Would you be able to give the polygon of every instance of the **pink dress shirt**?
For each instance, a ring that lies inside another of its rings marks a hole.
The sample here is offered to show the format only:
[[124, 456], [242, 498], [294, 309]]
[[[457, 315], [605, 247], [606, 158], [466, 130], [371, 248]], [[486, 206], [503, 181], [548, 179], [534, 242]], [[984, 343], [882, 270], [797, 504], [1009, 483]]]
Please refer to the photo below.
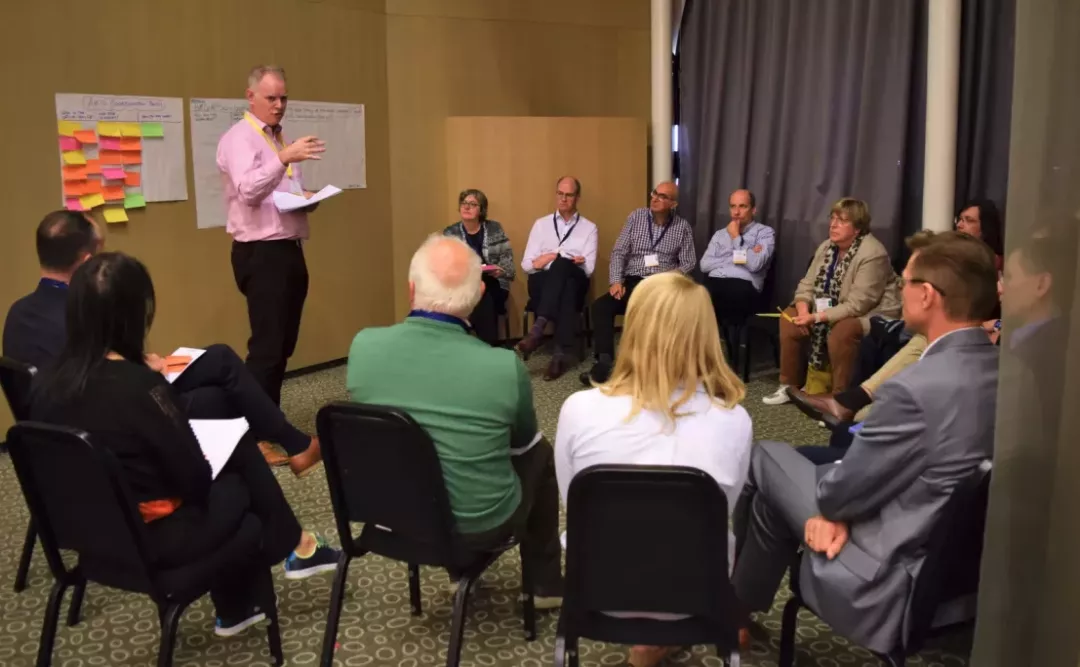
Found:
[[[238, 242], [273, 240], [308, 239], [309, 233], [306, 212], [280, 213], [273, 203], [271, 193], [275, 191], [291, 192], [302, 182], [299, 164], [292, 164], [293, 178], [287, 176], [287, 167], [280, 162], [276, 152], [246, 119], [241, 119], [224, 134], [218, 144], [216, 161], [223, 178], [227, 220], [227, 232]], [[252, 116], [256, 124], [273, 140], [269, 126]]]

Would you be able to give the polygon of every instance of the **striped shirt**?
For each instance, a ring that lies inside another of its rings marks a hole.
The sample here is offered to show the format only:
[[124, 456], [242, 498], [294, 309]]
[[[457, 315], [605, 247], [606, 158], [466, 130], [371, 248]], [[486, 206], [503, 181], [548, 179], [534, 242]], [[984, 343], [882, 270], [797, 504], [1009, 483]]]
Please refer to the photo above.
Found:
[[[692, 229], [686, 220], [673, 212], [667, 226], [655, 225], [650, 209], [646, 207], [633, 211], [628, 217], [612, 250], [609, 271], [609, 284], [621, 283], [627, 275], [642, 277], [675, 270], [688, 274], [693, 270], [697, 262]], [[646, 255], [657, 254], [658, 265], [649, 267], [645, 262]]]

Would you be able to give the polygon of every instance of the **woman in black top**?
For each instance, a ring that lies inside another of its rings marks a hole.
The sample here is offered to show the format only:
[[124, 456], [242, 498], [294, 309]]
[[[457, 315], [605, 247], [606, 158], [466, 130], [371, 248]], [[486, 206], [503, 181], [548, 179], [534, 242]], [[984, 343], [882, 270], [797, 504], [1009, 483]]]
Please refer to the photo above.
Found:
[[[234, 577], [210, 591], [218, 614], [216, 634], [230, 636], [265, 618], [254, 604], [254, 577], [260, 569], [289, 558], [285, 572], [309, 574], [334, 568], [337, 552], [303, 531], [252, 437], [245, 436], [216, 480], [185, 417], [177, 407], [171, 384], [145, 362], [145, 338], [154, 317], [154, 289], [148, 273], [140, 261], [119, 253], [102, 253], [87, 261], [72, 277], [67, 303], [67, 340], [59, 359], [34, 387], [30, 417], [35, 420], [83, 429], [117, 457], [145, 522], [150, 545], [162, 567], [178, 567], [213, 554], [234, 534], [246, 514], [255, 514], [262, 528], [261, 550], [247, 569], [253, 577]], [[294, 549], [309, 555], [300, 558]]]

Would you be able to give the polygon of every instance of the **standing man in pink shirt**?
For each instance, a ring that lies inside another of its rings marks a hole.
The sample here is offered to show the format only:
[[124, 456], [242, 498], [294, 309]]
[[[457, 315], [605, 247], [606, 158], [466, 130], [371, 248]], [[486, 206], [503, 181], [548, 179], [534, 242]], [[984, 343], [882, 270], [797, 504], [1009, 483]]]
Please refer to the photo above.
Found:
[[315, 206], [287, 213], [279, 212], [273, 202], [272, 192], [279, 191], [312, 196], [302, 187], [301, 161], [319, 158], [326, 145], [315, 136], [304, 136], [288, 144], [280, 129], [288, 101], [284, 69], [272, 66], [257, 66], [250, 72], [246, 94], [250, 110], [220, 138], [216, 160], [224, 181], [228, 233], [233, 237], [231, 259], [236, 284], [246, 299], [251, 330], [246, 365], [272, 400], [279, 405], [286, 364], [296, 346], [304, 303], [308, 288], [308, 275], [302, 245], [309, 235], [307, 215]]

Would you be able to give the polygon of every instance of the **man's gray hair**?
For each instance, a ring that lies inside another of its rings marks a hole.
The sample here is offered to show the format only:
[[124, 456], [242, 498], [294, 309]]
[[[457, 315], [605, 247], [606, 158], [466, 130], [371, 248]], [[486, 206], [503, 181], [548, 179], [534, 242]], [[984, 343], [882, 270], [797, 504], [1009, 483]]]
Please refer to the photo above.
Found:
[[[479, 256], [461, 239], [437, 233], [429, 236], [412, 257], [409, 270], [409, 280], [414, 289], [413, 308], [441, 313], [467, 319], [482, 297], [482, 268]], [[436, 258], [436, 252], [448, 245], [457, 246], [462, 251], [448, 257], [445, 253]]]
[[272, 75], [281, 79], [284, 83], [286, 80], [285, 69], [274, 65], [258, 65], [251, 70], [248, 76], [248, 88], [253, 88], [257, 86], [266, 75]]

